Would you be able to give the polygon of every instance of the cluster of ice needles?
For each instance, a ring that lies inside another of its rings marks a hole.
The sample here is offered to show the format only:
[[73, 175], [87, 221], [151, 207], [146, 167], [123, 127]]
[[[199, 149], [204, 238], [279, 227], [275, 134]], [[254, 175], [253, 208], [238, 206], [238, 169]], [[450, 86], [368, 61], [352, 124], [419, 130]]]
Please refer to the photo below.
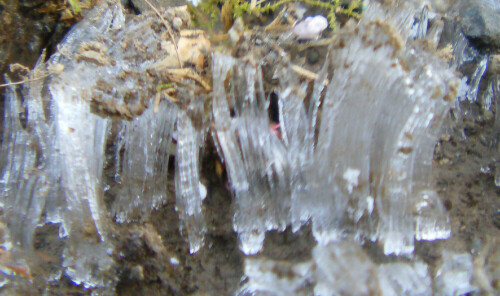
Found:
[[[36, 228], [47, 223], [58, 225], [64, 249], [60, 271], [55, 271], [50, 279], [57, 280], [63, 273], [73, 281], [86, 287], [112, 289], [116, 283], [113, 230], [116, 224], [144, 221], [169, 198], [175, 198], [181, 229], [186, 234], [191, 254], [202, 249], [207, 228], [204, 219], [203, 202], [210, 190], [201, 184], [200, 150], [211, 136], [227, 172], [230, 191], [234, 198], [233, 228], [239, 238], [241, 251], [246, 255], [259, 254], [268, 231], [291, 229], [295, 232], [310, 225], [316, 242], [311, 260], [296, 264], [257, 258], [246, 259], [244, 272], [249, 279], [239, 293], [269, 293], [273, 295], [307, 294], [308, 286], [317, 295], [428, 295], [432, 293], [447, 295], [474, 291], [471, 281], [472, 258], [468, 255], [444, 254], [444, 263], [435, 277], [429, 274], [424, 262], [377, 264], [371, 261], [360, 247], [367, 242], [379, 242], [385, 254], [412, 258], [415, 240], [447, 239], [451, 235], [448, 218], [430, 175], [434, 148], [442, 121], [456, 97], [459, 81], [447, 64], [418, 45], [414, 39], [427, 37], [427, 23], [414, 24], [414, 11], [410, 9], [389, 9], [370, 3], [358, 24], [349, 23], [332, 38], [325, 64], [314, 81], [299, 78], [286, 59], [279, 59], [272, 68], [276, 83], [280, 129], [279, 137], [271, 129], [269, 93], [265, 92], [262, 65], [257, 57], [237, 58], [222, 52], [213, 52], [211, 93], [187, 92], [179, 97], [188, 102], [180, 104], [166, 99], [154, 102], [159, 81], [172, 72], [158, 70], [158, 64], [170, 58], [167, 53], [157, 51], [169, 47], [151, 24], [160, 21], [144, 17], [126, 18], [120, 4], [103, 0], [87, 18], [74, 27], [47, 63], [39, 62], [34, 71], [56, 65], [64, 65], [64, 72], [49, 78], [30, 82], [21, 89], [10, 88], [7, 93], [1, 151], [2, 156], [1, 205], [7, 229], [3, 246], [7, 251], [32, 253]], [[168, 196], [170, 154], [175, 156], [175, 196]], [[279, 277], [278, 269], [287, 270], [288, 277]], [[178, 17], [171, 11], [165, 14], [166, 18]], [[211, 103], [206, 117], [206, 101]]]

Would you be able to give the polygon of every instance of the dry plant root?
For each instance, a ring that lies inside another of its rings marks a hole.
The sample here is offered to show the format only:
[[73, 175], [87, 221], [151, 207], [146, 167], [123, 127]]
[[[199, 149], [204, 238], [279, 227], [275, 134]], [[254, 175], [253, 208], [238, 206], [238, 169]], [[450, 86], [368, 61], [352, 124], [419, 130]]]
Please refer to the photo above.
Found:
[[[315, 73], [299, 66], [297, 65], [292, 65], [291, 67], [294, 72], [303, 77], [307, 79], [314, 80], [318, 79], [319, 75]], [[325, 83], [325, 85], [328, 85], [329, 82], [326, 78]]]
[[144, 0], [160, 18], [163, 24], [167, 29], [172, 40], [174, 44], [174, 46], [176, 53], [177, 58], [179, 65], [179, 67], [182, 67], [181, 60], [179, 56], [177, 44], [171, 26], [164, 18], [155, 6], [148, 0]]
[[189, 68], [181, 68], [177, 69], [164, 69], [165, 73], [170, 77], [173, 78], [170, 80], [180, 82], [180, 78], [184, 78], [191, 79], [197, 82], [208, 92], [212, 90], [211, 86], [197, 73], [191, 69]]

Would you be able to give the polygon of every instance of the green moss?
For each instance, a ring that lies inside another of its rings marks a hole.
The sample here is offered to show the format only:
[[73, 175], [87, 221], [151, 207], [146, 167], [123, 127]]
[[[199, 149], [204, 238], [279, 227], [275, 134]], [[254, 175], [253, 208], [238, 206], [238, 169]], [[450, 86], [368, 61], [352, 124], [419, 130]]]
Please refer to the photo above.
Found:
[[165, 89], [168, 89], [173, 87], [173, 84], [169, 83], [165, 84], [163, 84], [159, 85], [156, 89], [158, 93], [159, 92]]
[[220, 11], [218, 7], [220, 0], [203, 0], [196, 8], [188, 3], [188, 11], [190, 12], [194, 25], [200, 28], [211, 31], [215, 28], [217, 22], [220, 22]]
[[243, 17], [243, 16], [252, 14], [252, 10], [248, 1], [243, 1], [243, 2], [236, 0], [232, 0], [233, 4], [233, 15], [234, 19], [238, 18], [239, 17]]
[[73, 13], [73, 14], [77, 14], [81, 13], [82, 9], [80, 5], [78, 0], [67, 0], [71, 9]]
[[354, 18], [359, 18], [359, 14], [362, 10], [362, 0], [351, 0], [347, 6], [343, 5], [345, 1], [341, 0], [331, 0], [327, 1], [315, 0], [272, 0], [264, 1], [252, 9], [248, 0], [203, 0], [197, 8], [190, 6], [190, 11], [193, 17], [194, 23], [204, 29], [213, 29], [216, 23], [220, 22], [221, 17], [219, 8], [227, 1], [231, 2], [234, 20], [235, 18], [253, 15], [258, 17], [264, 14], [272, 13], [276, 11], [285, 4], [294, 2], [299, 3], [303, 3], [307, 5], [324, 9], [327, 13], [327, 17], [329, 21], [330, 28], [334, 30], [338, 28], [337, 15], [342, 14]]

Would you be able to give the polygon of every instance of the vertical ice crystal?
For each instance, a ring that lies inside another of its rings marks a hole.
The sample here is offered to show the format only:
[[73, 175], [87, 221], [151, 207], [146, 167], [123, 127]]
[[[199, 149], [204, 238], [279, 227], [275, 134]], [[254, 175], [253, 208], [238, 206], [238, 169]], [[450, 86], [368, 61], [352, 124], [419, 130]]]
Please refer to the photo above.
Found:
[[[47, 223], [62, 223], [62, 210], [66, 205], [64, 199], [60, 182], [61, 176], [60, 163], [60, 159], [56, 143], [55, 130], [56, 125], [54, 120], [51, 97], [42, 90], [49, 83], [45, 80], [34, 80], [28, 84], [27, 88], [26, 105], [28, 113], [28, 126], [30, 131], [36, 139], [37, 144], [39, 148], [37, 152], [38, 153], [37, 168], [40, 176], [44, 178], [45, 182], [46, 192], [44, 198], [38, 197], [41, 200], [45, 200], [45, 218]], [[30, 76], [35, 79], [48, 71], [47, 66], [44, 62], [46, 53], [42, 53]]]
[[[338, 238], [352, 222], [357, 223], [356, 230], [362, 236], [373, 239], [377, 237], [383, 243], [386, 254], [411, 254], [413, 250], [413, 241], [415, 234], [412, 209], [415, 198], [421, 190], [432, 187], [432, 183], [428, 178], [436, 136], [448, 105], [447, 98], [454, 98], [454, 74], [448, 70], [445, 64], [429, 54], [412, 45], [409, 36], [409, 12], [404, 10], [397, 13], [383, 10], [375, 6], [369, 6], [360, 25], [356, 27], [348, 26], [334, 39], [331, 52], [331, 59], [334, 75], [327, 88], [323, 104], [319, 135], [311, 179], [315, 185], [312, 189], [316, 196], [324, 201], [323, 205], [330, 203], [331, 210], [321, 216], [321, 208], [313, 217], [315, 236], [320, 242]], [[446, 221], [444, 211], [437, 211], [424, 219]], [[425, 231], [439, 231], [434, 238], [447, 238], [450, 232], [430, 228]], [[373, 198], [377, 216], [371, 216]]]
[[47, 188], [45, 187], [46, 177], [37, 171], [37, 150], [35, 137], [28, 132], [26, 124], [26, 106], [22, 104], [22, 100], [19, 89], [11, 88], [6, 90], [5, 112], [4, 116], [3, 139], [1, 148], [2, 162], [2, 177], [0, 185], [1, 195], [0, 203], [10, 232], [9, 236], [13, 244], [19, 245], [28, 250], [32, 248], [34, 231], [39, 222], [40, 217], [45, 201]]
[[[432, 73], [433, 69], [426, 67], [426, 59], [434, 59], [429, 55], [417, 49], [403, 50], [409, 36], [412, 11], [403, 11], [394, 15], [376, 6], [370, 6], [364, 16], [365, 21], [356, 28], [349, 25], [334, 39], [330, 60], [334, 75], [327, 88], [323, 104], [318, 141], [306, 187], [312, 194], [307, 200], [293, 208], [301, 209], [303, 217], [312, 216], [314, 233], [317, 239], [323, 243], [341, 238], [353, 223], [357, 236], [373, 239], [380, 235], [381, 240], [391, 242], [386, 245], [386, 253], [412, 253], [413, 246], [412, 190], [432, 186], [425, 173], [430, 168], [435, 137], [447, 103], [442, 100], [444, 95], [454, 91], [446, 85], [453, 77], [452, 72]], [[373, 221], [374, 196], [379, 214]], [[437, 212], [429, 221], [440, 218], [445, 213]], [[438, 96], [443, 95], [438, 102], [431, 102], [429, 98]], [[382, 184], [394, 184], [385, 188], [381, 193]], [[430, 89], [429, 96], [419, 89]], [[309, 113], [309, 120], [314, 119], [313, 113]], [[445, 238], [449, 232], [436, 237]], [[281, 101], [293, 100], [292, 96]], [[419, 147], [411, 147], [417, 142]], [[373, 228], [378, 221], [378, 229]], [[304, 121], [308, 120], [303, 114]]]
[[[40, 218], [43, 212], [47, 222], [54, 223], [62, 223], [61, 231], [62, 236], [69, 236], [68, 241], [76, 242], [82, 234], [98, 241], [106, 239], [106, 218], [103, 205], [102, 174], [105, 141], [109, 125], [109, 120], [91, 114], [89, 105], [82, 96], [85, 86], [81, 85], [73, 86], [74, 81], [79, 81], [71, 72], [71, 67], [64, 57], [55, 55], [52, 60], [53, 65], [64, 63], [70, 71], [68, 75], [51, 80], [37, 80], [48, 71], [42, 57], [30, 74], [32, 80], [25, 89], [9, 93], [6, 105], [6, 124], [4, 130], [10, 135], [4, 135], [2, 151], [7, 162], [3, 164], [4, 171], [3, 176], [4, 184], [2, 201], [6, 210], [12, 242], [28, 250], [32, 248], [35, 229], [41, 224]], [[66, 39], [66, 45], [70, 47], [79, 31], [75, 29]], [[43, 89], [47, 82], [51, 97]], [[94, 287], [93, 281], [89, 278], [86, 283]], [[30, 265], [37, 264], [35, 259]]]
[[130, 121], [123, 121], [115, 142], [116, 148], [116, 164], [117, 170], [115, 178], [119, 183], [119, 189], [112, 206], [112, 211], [118, 222], [122, 223], [127, 221], [147, 218], [151, 210], [165, 202], [167, 195], [167, 180], [169, 153], [174, 125], [177, 114], [177, 106], [167, 101], [162, 101], [156, 114], [152, 108], [148, 108], [143, 114]]
[[109, 126], [109, 121], [98, 116], [90, 113], [89, 106], [81, 97], [75, 96], [69, 90], [54, 83], [51, 87], [54, 100], [56, 127], [55, 133], [56, 139], [56, 144], [60, 154], [62, 164], [61, 168], [62, 184], [66, 198], [68, 211], [63, 223], [66, 232], [70, 232], [73, 227], [94, 228], [94, 224], [99, 235], [104, 239], [104, 220], [103, 203], [102, 174], [106, 136]]
[[[290, 223], [295, 232], [306, 220], [312, 219], [314, 236], [323, 245], [351, 234], [357, 239], [379, 240], [383, 245], [386, 254], [411, 255], [414, 239], [443, 239], [451, 235], [446, 214], [429, 178], [435, 141], [445, 114], [456, 94], [457, 81], [444, 62], [416, 46], [411, 33], [414, 12], [409, 9], [389, 10], [373, 4], [368, 7], [359, 26], [350, 22], [336, 34], [329, 50], [329, 56], [308, 97], [308, 84], [299, 80], [285, 60], [280, 60], [272, 70], [279, 86], [275, 89], [278, 99], [281, 138], [274, 136], [269, 130], [268, 103], [260, 89], [260, 64], [214, 54], [214, 98], [213, 111], [216, 131], [215, 136], [225, 162], [236, 201], [234, 226], [243, 244], [252, 242], [252, 249], [246, 248], [247, 254], [259, 251], [266, 230], [282, 229]], [[316, 116], [321, 101], [321, 116]], [[425, 38], [424, 29], [418, 38]], [[426, 11], [421, 15], [426, 23]]]
[[[324, 243], [341, 237], [349, 218], [357, 222], [364, 215], [370, 215], [365, 206], [371, 198], [369, 182], [372, 153], [377, 152], [370, 140], [376, 138], [376, 122], [384, 120], [384, 98], [400, 97], [403, 90], [397, 85], [393, 85], [392, 80], [399, 76], [399, 68], [390, 66], [396, 62], [390, 58], [395, 49], [390, 46], [384, 46], [375, 52], [371, 46], [365, 46], [361, 37], [355, 37], [343, 48], [338, 46], [349, 33], [340, 36], [332, 51], [331, 63], [334, 68], [334, 75], [327, 88], [323, 104], [317, 146], [313, 165], [314, 169], [310, 175], [312, 195], [320, 199], [317, 203], [313, 217], [313, 229], [318, 240]], [[355, 180], [345, 178], [350, 172], [357, 172]], [[353, 207], [351, 217], [347, 217], [348, 207]], [[385, 69], [382, 74], [379, 69]]]
[[[48, 223], [61, 223], [60, 236], [67, 236], [63, 259], [63, 266], [69, 278], [88, 287], [101, 287], [112, 288], [115, 280], [110, 267], [112, 263], [111, 255], [112, 245], [107, 241], [109, 232], [109, 222], [103, 200], [103, 185], [102, 176], [105, 159], [105, 149], [111, 121], [92, 113], [88, 100], [89, 85], [104, 73], [79, 62], [74, 55], [83, 44], [120, 28], [125, 20], [119, 4], [104, 1], [91, 12], [88, 17], [73, 28], [62, 43], [58, 52], [49, 60], [48, 69], [52, 67], [64, 69], [64, 74], [30, 84], [28, 89], [29, 99], [27, 103], [28, 125], [37, 142], [39, 159], [37, 165], [32, 172], [38, 172], [39, 178], [46, 178], [46, 185], [38, 184], [36, 189], [45, 191], [41, 197], [34, 191], [24, 195], [25, 200], [45, 201], [45, 216]], [[49, 95], [41, 88], [47, 83]], [[38, 207], [39, 212], [44, 211], [43, 204]], [[88, 240], [94, 240], [91, 244], [81, 244]], [[39, 64], [32, 73], [37, 73]], [[110, 281], [102, 281], [105, 276]], [[37, 216], [29, 213], [32, 218]]]
[[468, 84], [469, 86], [469, 90], [466, 95], [465, 99], [469, 100], [471, 102], [475, 102], [478, 98], [480, 84], [485, 73], [487, 69], [488, 65], [489, 58], [489, 54], [483, 54], [479, 56], [479, 60], [477, 63], [476, 69], [474, 71]]
[[500, 96], [500, 75], [495, 75], [491, 77], [490, 77], [487, 82], [487, 86], [485, 90], [478, 99], [482, 106], [484, 110], [491, 110], [498, 105], [497, 101]]
[[92, 113], [88, 102], [89, 90], [106, 71], [101, 67], [95, 67], [93, 63], [82, 62], [75, 57], [75, 53], [87, 42], [91, 42], [104, 34], [110, 33], [121, 28], [124, 22], [124, 15], [119, 4], [104, 1], [94, 9], [83, 21], [79, 23], [69, 32], [60, 46], [60, 50], [50, 58], [50, 65], [64, 65], [64, 75], [55, 76], [48, 87], [52, 97], [50, 110], [53, 115], [54, 132], [53, 136], [58, 153], [57, 165], [60, 170], [62, 192], [65, 197], [67, 210], [60, 208], [64, 233], [71, 235], [72, 228], [85, 229], [84, 232], [97, 233], [100, 239], [106, 239], [105, 230], [106, 220], [103, 204], [103, 191], [102, 176], [106, 138], [110, 128], [111, 121]]
[[[216, 132], [216, 140], [222, 151], [224, 161], [228, 170], [230, 183], [236, 199], [236, 206], [233, 224], [235, 229], [239, 234], [242, 251], [247, 254], [254, 254], [261, 249], [266, 231], [276, 229], [283, 231], [289, 222], [290, 195], [289, 190], [289, 165], [285, 149], [281, 141], [270, 129], [270, 123], [268, 115], [268, 104], [264, 92], [260, 66], [244, 62], [219, 54], [214, 54], [214, 97], [213, 110]], [[228, 75], [231, 80], [232, 89], [228, 90], [224, 89], [224, 80]], [[235, 115], [233, 119], [230, 114], [231, 109]]]
[[[283, 65], [277, 68], [276, 75], [279, 80], [279, 86], [277, 90], [280, 120], [281, 135], [290, 165], [291, 209], [291, 223], [294, 231], [298, 230], [301, 225], [308, 220], [311, 216], [307, 209], [301, 206], [301, 203], [307, 202], [309, 198], [306, 176], [307, 169], [310, 167], [313, 153], [315, 128], [315, 119], [321, 91], [324, 77], [318, 78], [317, 88], [314, 90], [317, 96], [315, 101], [311, 99], [309, 113], [305, 106], [304, 102], [307, 92], [308, 82], [301, 83], [296, 75], [288, 65]], [[323, 74], [327, 74], [325, 70]]]
[[415, 214], [415, 238], [418, 240], [428, 240], [430, 241], [438, 239], [445, 239], [451, 236], [451, 228], [448, 217], [445, 213], [446, 211], [443, 204], [442, 204], [438, 195], [434, 190], [421, 190], [415, 197], [413, 208]]
[[190, 247], [190, 253], [196, 253], [203, 245], [206, 228], [202, 211], [202, 202], [206, 195], [201, 192], [201, 187], [199, 175], [200, 173], [200, 163], [199, 156], [201, 132], [196, 130], [186, 112], [183, 110], [179, 112], [177, 124], [177, 141], [176, 164], [175, 186], [176, 190], [176, 210], [179, 214], [181, 231], [185, 229], [188, 236]]
[[[6, 94], [3, 134], [1, 150], [2, 159], [1, 164], [2, 169], [1, 194], [0, 202], [5, 214], [5, 220], [8, 224], [10, 232], [10, 238], [15, 245], [19, 245], [25, 250], [32, 250], [35, 228], [39, 225], [43, 210], [47, 203], [55, 199], [54, 194], [59, 189], [54, 175], [55, 171], [51, 161], [54, 157], [54, 149], [51, 140], [52, 125], [50, 119], [46, 117], [41, 95], [44, 82], [36, 79], [46, 74], [46, 66], [44, 62], [45, 55], [42, 54], [29, 76], [32, 80], [26, 88], [17, 88], [13, 87], [6, 90]], [[50, 213], [47, 208], [45, 215], [49, 217]]]

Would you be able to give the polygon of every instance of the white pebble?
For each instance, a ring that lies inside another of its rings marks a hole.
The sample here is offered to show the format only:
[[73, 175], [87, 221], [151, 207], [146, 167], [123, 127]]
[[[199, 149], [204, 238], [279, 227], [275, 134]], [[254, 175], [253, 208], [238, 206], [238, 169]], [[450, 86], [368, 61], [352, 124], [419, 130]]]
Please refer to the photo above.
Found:
[[170, 260], [170, 264], [175, 266], [178, 265], [180, 264], [178, 263], [180, 263], [178, 258], [176, 257], [171, 257]]
[[199, 188], [200, 194], [202, 201], [207, 195], [207, 190], [205, 186], [200, 182], [199, 183]]
[[178, 17], [174, 17], [174, 19], [172, 21], [172, 25], [175, 30], [180, 30], [183, 24], [182, 19]]
[[292, 32], [300, 39], [310, 40], [318, 37], [321, 33], [323, 31], [328, 27], [328, 21], [324, 16], [320, 15], [314, 15], [316, 16], [311, 16], [304, 19], [296, 24], [293, 29]]

